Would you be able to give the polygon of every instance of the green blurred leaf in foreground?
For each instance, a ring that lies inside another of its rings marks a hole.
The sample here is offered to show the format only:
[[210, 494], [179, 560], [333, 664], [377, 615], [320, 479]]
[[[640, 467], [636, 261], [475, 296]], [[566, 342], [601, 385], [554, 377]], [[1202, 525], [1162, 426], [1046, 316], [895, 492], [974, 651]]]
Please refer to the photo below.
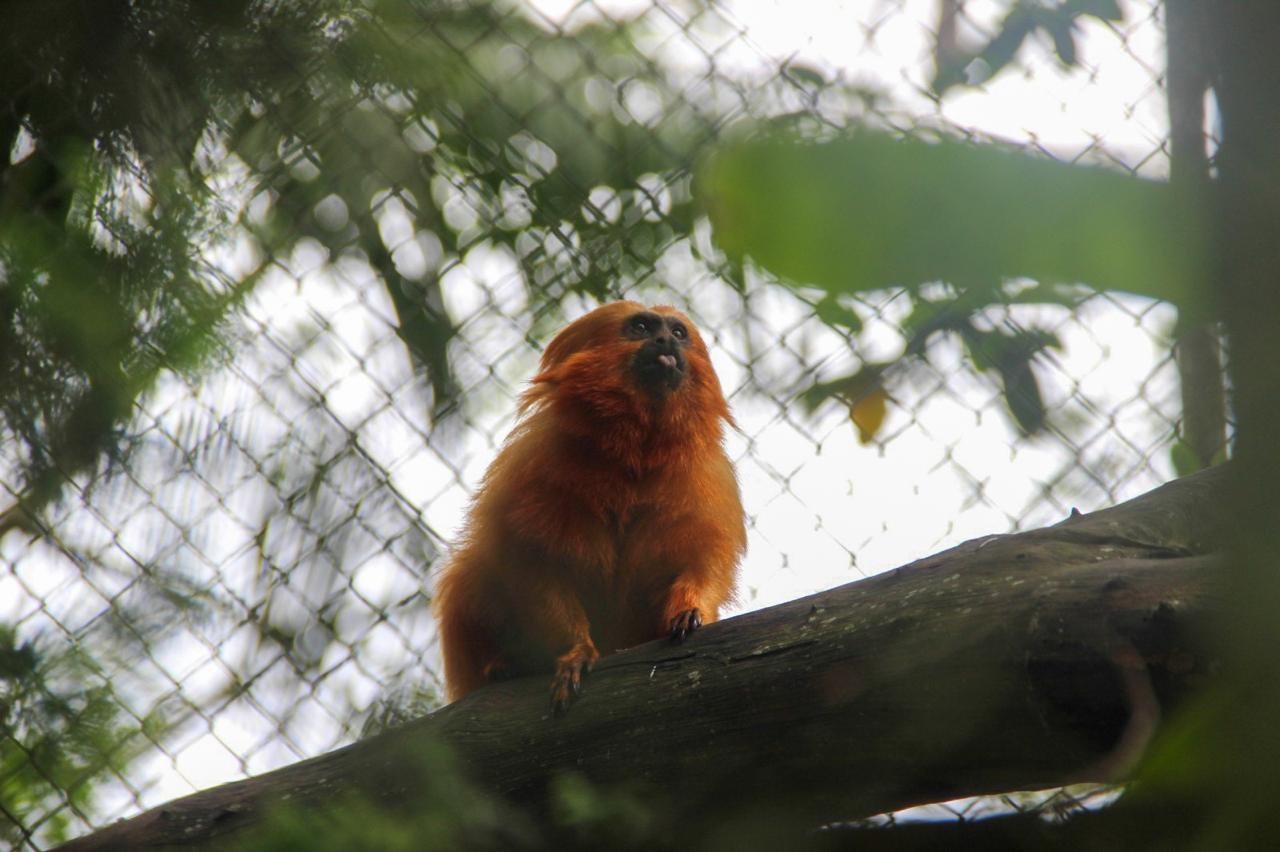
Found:
[[1100, 289], [1125, 291], [1171, 301], [1185, 313], [1200, 313], [1195, 284], [1203, 278], [1205, 228], [1198, 224], [1194, 206], [1170, 185], [1093, 167], [1074, 166], [998, 148], [948, 140], [922, 141], [863, 131], [829, 141], [809, 142], [786, 136], [761, 137], [724, 147], [701, 171], [699, 186], [720, 246], [733, 258], [749, 257], [780, 276], [840, 293], [945, 281], [967, 288], [998, 290], [1007, 278], [1026, 277], [1045, 284], [1084, 283]]

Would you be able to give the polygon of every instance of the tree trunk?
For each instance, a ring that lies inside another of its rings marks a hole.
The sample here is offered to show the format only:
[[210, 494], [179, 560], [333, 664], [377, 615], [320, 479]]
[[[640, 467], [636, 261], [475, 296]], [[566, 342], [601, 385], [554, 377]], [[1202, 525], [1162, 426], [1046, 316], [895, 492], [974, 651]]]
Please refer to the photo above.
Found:
[[281, 800], [303, 809], [331, 807], [340, 795], [358, 793], [394, 806], [422, 801], [421, 768], [413, 765], [422, 743], [443, 742], [480, 787], [536, 812], [545, 805], [549, 781], [570, 770], [599, 785], [626, 784], [696, 834], [728, 820], [754, 820], [787, 831], [955, 797], [1124, 778], [1170, 708], [1201, 684], [1216, 665], [1202, 638], [1205, 621], [1219, 610], [1219, 517], [1224, 468], [1214, 468], [1177, 481], [1115, 508], [1070, 518], [1048, 529], [978, 539], [884, 574], [705, 627], [681, 646], [656, 641], [603, 658], [568, 714], [550, 714], [547, 675], [491, 685], [418, 721], [314, 759], [186, 797], [72, 842], [63, 849], [223, 848]]
[[[1166, 24], [1167, 94], [1170, 129], [1169, 139], [1170, 181], [1203, 206], [1208, 198], [1210, 172], [1207, 151], [1204, 102], [1210, 75], [1205, 32], [1206, 4], [1199, 0], [1169, 0], [1165, 4]], [[1182, 317], [1174, 349], [1179, 374], [1182, 415], [1179, 433], [1182, 447], [1189, 452], [1192, 463], [1182, 473], [1207, 467], [1225, 453], [1227, 438], [1226, 395], [1220, 336], [1217, 324], [1206, 317]]]

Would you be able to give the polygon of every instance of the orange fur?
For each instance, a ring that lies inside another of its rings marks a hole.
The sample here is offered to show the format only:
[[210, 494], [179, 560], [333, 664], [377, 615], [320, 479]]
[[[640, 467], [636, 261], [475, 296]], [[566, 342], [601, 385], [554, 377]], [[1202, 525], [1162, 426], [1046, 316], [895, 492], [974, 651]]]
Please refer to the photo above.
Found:
[[[520, 402], [521, 420], [484, 477], [460, 541], [436, 588], [448, 696], [454, 701], [495, 677], [553, 671], [552, 700], [562, 710], [598, 655], [667, 635], [680, 639], [700, 622], [712, 622], [732, 593], [738, 563], [745, 548], [744, 518], [734, 471], [722, 447], [723, 427], [732, 420], [702, 338], [684, 315], [667, 305], [649, 309], [631, 301], [606, 304], [569, 325], [548, 345], [533, 383]], [[684, 359], [682, 378], [673, 390], [640, 376], [638, 363], [650, 364], [662, 345], [679, 347]], [[635, 339], [637, 324], [654, 315], [672, 340]]]

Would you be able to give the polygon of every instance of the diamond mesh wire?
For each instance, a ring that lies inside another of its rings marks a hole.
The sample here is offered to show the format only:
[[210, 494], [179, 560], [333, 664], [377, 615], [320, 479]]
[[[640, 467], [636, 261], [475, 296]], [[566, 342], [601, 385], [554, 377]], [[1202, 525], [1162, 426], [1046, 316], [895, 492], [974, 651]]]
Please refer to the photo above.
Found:
[[[191, 791], [291, 763], [352, 741], [388, 696], [439, 702], [439, 663], [429, 606], [432, 580], [481, 473], [513, 422], [514, 402], [556, 325], [608, 297], [675, 302], [705, 330], [740, 429], [728, 437], [748, 512], [750, 539], [738, 612], [874, 574], [973, 536], [1033, 527], [1130, 497], [1168, 479], [1180, 414], [1170, 306], [1131, 296], [1089, 293], [1075, 307], [1009, 306], [982, 313], [987, 328], [1048, 328], [1063, 344], [1037, 360], [1050, 428], [1025, 439], [1009, 419], [998, 383], [971, 368], [957, 344], [935, 342], [923, 363], [891, 388], [884, 427], [865, 445], [838, 404], [807, 413], [795, 401], [807, 386], [901, 352], [910, 297], [892, 288], [848, 300], [865, 325], [856, 335], [821, 321], [815, 291], [784, 286], [759, 269], [733, 270], [718, 253], [692, 199], [692, 169], [718, 139], [785, 114], [820, 132], [862, 122], [907, 133], [930, 128], [1017, 144], [1063, 162], [1097, 162], [1154, 178], [1168, 172], [1160, 3], [1129, 1], [1122, 23], [1083, 22], [1076, 67], [1063, 66], [1045, 40], [1031, 39], [1004, 73], [940, 99], [928, 87], [940, 39], [975, 44], [994, 35], [1006, 3], [873, 0], [849, 4], [555, 0], [524, 5], [411, 2], [334, 17], [335, 34], [358, 28], [371, 50], [418, 61], [387, 82], [341, 50], [289, 70], [291, 98], [251, 104], [248, 114], [275, 144], [252, 161], [244, 127], [202, 126], [197, 189], [228, 224], [193, 248], [211, 289], [254, 280], [209, 367], [167, 371], [139, 401], [125, 432], [127, 453], [69, 478], [64, 498], [45, 512], [40, 536], [18, 529], [0, 539], [0, 620], [24, 638], [88, 650], [90, 678], [140, 729], [129, 746], [139, 754], [86, 798], [64, 788], [8, 818], [23, 848], [45, 848], [59, 823], [74, 835]], [[1102, 795], [1091, 789], [953, 803], [945, 814], [1090, 806]], [[406, 303], [422, 311], [443, 348], [434, 353], [406, 332]], [[121, 205], [145, 204], [152, 185], [141, 170], [116, 186]], [[18, 455], [0, 458], [1, 503], [19, 499]], [[128, 245], [135, 235], [103, 224], [107, 237]], [[0, 751], [22, 750], [22, 738], [9, 733]]]

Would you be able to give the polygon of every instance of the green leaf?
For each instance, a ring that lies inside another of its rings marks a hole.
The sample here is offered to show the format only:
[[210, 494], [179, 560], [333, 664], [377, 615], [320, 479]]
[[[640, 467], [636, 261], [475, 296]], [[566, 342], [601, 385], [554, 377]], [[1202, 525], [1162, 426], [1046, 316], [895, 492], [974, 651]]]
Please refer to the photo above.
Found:
[[1068, 165], [999, 148], [951, 141], [902, 140], [869, 131], [815, 144], [784, 136], [762, 137], [726, 147], [713, 157], [701, 173], [698, 190], [712, 218], [715, 240], [732, 258], [750, 257], [780, 276], [838, 292], [855, 292], [945, 280], [967, 285], [1024, 276], [1048, 284], [1084, 283], [1100, 289], [1125, 291], [1171, 301], [1184, 309], [1201, 310], [1200, 283], [1205, 277], [1204, 229], [1190, 200], [1169, 185], [1099, 168]]
[[1046, 413], [1038, 382], [1028, 360], [1002, 362], [999, 366], [1007, 406], [1014, 419], [1024, 434], [1030, 435], [1036, 433], [1043, 427]]
[[1038, 26], [1038, 9], [1017, 3], [1001, 24], [999, 31], [978, 53], [953, 57], [940, 65], [932, 83], [932, 89], [940, 95], [949, 88], [965, 81], [965, 70], [975, 61], [981, 62], [985, 69], [983, 80], [992, 77], [1011, 62], [1026, 39]]
[[986, 45], [974, 52], [944, 57], [936, 71], [931, 88], [940, 95], [953, 86], [966, 82], [966, 70], [978, 62], [982, 72], [979, 79], [969, 82], [982, 82], [998, 73], [1012, 62], [1028, 36], [1038, 30], [1043, 30], [1053, 42], [1055, 51], [1065, 65], [1074, 66], [1077, 60], [1074, 26], [1078, 18], [1087, 16], [1109, 21], [1122, 21], [1123, 15], [1116, 0], [1068, 0], [1062, 4], [1046, 5], [1044, 0], [1020, 0], [1011, 4], [1010, 10]]
[[870, 443], [879, 432], [887, 413], [888, 393], [881, 387], [877, 387], [869, 393], [859, 398], [850, 405], [850, 417], [858, 432], [859, 442], [864, 445]]
[[1074, 66], [1077, 61], [1077, 54], [1073, 21], [1066, 17], [1056, 17], [1046, 21], [1044, 28], [1053, 41], [1055, 51], [1062, 63], [1068, 66]]
[[842, 328], [853, 333], [857, 333], [862, 329], [863, 323], [861, 317], [851, 309], [839, 303], [833, 295], [829, 294], [814, 305], [816, 315], [825, 323], [830, 326]]
[[868, 363], [856, 373], [833, 380], [817, 384], [805, 391], [801, 398], [801, 402], [806, 411], [811, 412], [828, 399], [837, 398], [852, 404], [861, 398], [876, 391], [880, 387], [885, 370], [893, 365], [891, 361], [887, 363]]
[[970, 319], [974, 306], [963, 299], [936, 301], [921, 298], [914, 301], [913, 311], [901, 322], [901, 328], [908, 338], [905, 350], [907, 354], [920, 355], [924, 354], [930, 338], [936, 333], [945, 332], [955, 332], [963, 335], [973, 331]]
[[981, 332], [971, 326], [967, 325], [963, 331], [962, 336], [971, 361], [976, 369], [981, 371], [998, 370], [1004, 361], [1008, 360], [1003, 352], [1004, 337], [997, 332]]
[[1178, 441], [1170, 448], [1170, 460], [1178, 476], [1186, 476], [1201, 469], [1201, 465], [1194, 450], [1184, 442]]
[[800, 83], [816, 89], [825, 87], [827, 83], [825, 76], [818, 70], [806, 64], [795, 62], [790, 62], [784, 68], [785, 73]]
[[1123, 14], [1117, 0], [1070, 0], [1061, 7], [1064, 13], [1077, 16], [1087, 15], [1104, 20], [1117, 22], [1123, 20]]

